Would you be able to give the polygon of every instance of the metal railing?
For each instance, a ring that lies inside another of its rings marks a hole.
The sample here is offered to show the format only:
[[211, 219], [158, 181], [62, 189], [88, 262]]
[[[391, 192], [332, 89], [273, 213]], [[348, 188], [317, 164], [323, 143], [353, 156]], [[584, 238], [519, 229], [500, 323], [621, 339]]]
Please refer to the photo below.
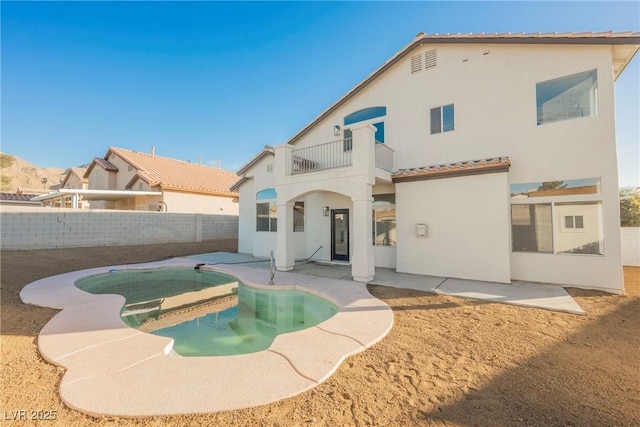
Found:
[[350, 138], [299, 149], [292, 150], [290, 154], [288, 175], [294, 175], [353, 165], [352, 164], [352, 139]]
[[389, 147], [385, 144], [376, 142], [375, 149], [375, 167], [379, 168], [389, 172], [393, 172], [394, 160], [394, 150]]

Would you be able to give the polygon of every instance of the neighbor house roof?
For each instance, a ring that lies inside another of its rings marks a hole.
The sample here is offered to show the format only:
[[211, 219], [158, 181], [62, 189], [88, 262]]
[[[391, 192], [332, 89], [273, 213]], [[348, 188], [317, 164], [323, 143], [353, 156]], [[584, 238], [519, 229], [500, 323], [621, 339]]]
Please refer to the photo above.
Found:
[[235, 173], [222, 169], [160, 156], [153, 154], [134, 151], [116, 147], [110, 147], [104, 158], [108, 158], [113, 152], [137, 170], [136, 176], [126, 185], [128, 189], [140, 178], [152, 186], [159, 186], [164, 190], [173, 190], [232, 196], [238, 195], [230, 190], [231, 185], [239, 178]]
[[508, 172], [510, 165], [510, 160], [506, 157], [498, 157], [489, 159], [468, 161], [444, 164], [406, 169], [402, 169], [392, 175], [392, 180], [394, 183], [446, 178], [455, 176], [474, 175], [498, 172]]
[[640, 32], [608, 32], [520, 33], [489, 33], [447, 34], [431, 34], [419, 33], [414, 40], [398, 52], [380, 67], [353, 88], [286, 142], [292, 145], [317, 124], [370, 84], [388, 69], [408, 55], [416, 48], [424, 45], [447, 44], [541, 44], [612, 45], [617, 47], [613, 52], [614, 72], [614, 80], [618, 77], [633, 57], [640, 46]]
[[43, 188], [18, 187], [16, 194], [25, 194], [33, 196], [36, 195], [45, 194], [49, 192], [49, 189]]
[[[36, 197], [38, 195], [34, 194], [29, 194], [9, 193], [0, 193], [0, 200], [4, 201], [13, 202], [30, 202], [32, 198]], [[33, 202], [36, 203], [37, 205], [37, 202]]]

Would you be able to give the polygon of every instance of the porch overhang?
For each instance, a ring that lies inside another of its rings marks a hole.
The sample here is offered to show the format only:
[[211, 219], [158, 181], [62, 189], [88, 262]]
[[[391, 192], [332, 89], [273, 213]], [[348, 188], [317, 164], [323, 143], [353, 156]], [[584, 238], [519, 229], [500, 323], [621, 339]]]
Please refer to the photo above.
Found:
[[162, 196], [162, 192], [158, 191], [150, 191], [106, 190], [73, 189], [72, 189], [59, 189], [58, 191], [38, 196], [31, 199], [31, 201], [41, 202], [78, 195], [82, 196], [83, 200], [89, 201], [94, 200], [120, 200], [126, 198], [134, 198], [138, 196]]

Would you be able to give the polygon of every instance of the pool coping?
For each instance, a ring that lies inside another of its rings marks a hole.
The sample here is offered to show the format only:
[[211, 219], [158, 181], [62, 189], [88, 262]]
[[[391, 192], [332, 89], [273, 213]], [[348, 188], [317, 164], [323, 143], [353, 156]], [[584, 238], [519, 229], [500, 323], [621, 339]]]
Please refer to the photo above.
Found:
[[119, 295], [93, 295], [78, 289], [74, 283], [81, 278], [114, 270], [131, 270], [165, 267], [195, 267], [194, 259], [174, 258], [165, 261], [94, 268], [48, 277], [31, 283], [22, 289], [20, 297], [24, 303], [61, 309], [40, 331], [37, 342], [39, 351], [46, 360], [67, 369], [60, 383], [60, 397], [69, 407], [94, 416], [140, 417], [218, 412], [268, 404], [299, 394], [316, 386], [329, 378], [347, 357], [365, 350], [383, 338], [393, 326], [393, 313], [388, 305], [369, 294], [364, 283], [291, 273], [278, 272], [277, 285], [268, 285], [269, 271], [235, 265], [204, 266], [200, 268], [231, 274], [250, 287], [274, 289], [299, 289], [327, 298], [339, 307], [337, 314], [324, 322], [304, 330], [278, 336], [267, 350], [238, 356], [183, 357], [172, 354], [173, 339], [144, 333], [127, 325], [119, 316], [125, 298]]

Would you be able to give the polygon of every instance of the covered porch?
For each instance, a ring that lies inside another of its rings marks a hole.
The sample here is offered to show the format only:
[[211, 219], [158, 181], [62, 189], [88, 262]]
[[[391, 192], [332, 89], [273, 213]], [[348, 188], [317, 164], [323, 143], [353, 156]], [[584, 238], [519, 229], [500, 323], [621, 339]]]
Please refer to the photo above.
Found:
[[[330, 232], [331, 255], [329, 261], [350, 265], [353, 279], [360, 282], [372, 281], [375, 271], [375, 259], [372, 235], [373, 186], [386, 184], [392, 188], [391, 175], [393, 168], [393, 150], [383, 144], [375, 143], [375, 126], [365, 124], [352, 128], [352, 138], [312, 146], [296, 148], [287, 144], [275, 148], [274, 168], [277, 198], [277, 229], [275, 259], [278, 271], [292, 271], [295, 266], [297, 236], [294, 235], [294, 209], [295, 203], [308, 197], [313, 201], [313, 214], [307, 215], [309, 224], [307, 232], [306, 242], [329, 242], [327, 238]], [[326, 197], [326, 204], [318, 194], [332, 194], [337, 197]], [[320, 213], [330, 221], [330, 231], [327, 222], [317, 217]], [[307, 243], [307, 250], [312, 245]]]

